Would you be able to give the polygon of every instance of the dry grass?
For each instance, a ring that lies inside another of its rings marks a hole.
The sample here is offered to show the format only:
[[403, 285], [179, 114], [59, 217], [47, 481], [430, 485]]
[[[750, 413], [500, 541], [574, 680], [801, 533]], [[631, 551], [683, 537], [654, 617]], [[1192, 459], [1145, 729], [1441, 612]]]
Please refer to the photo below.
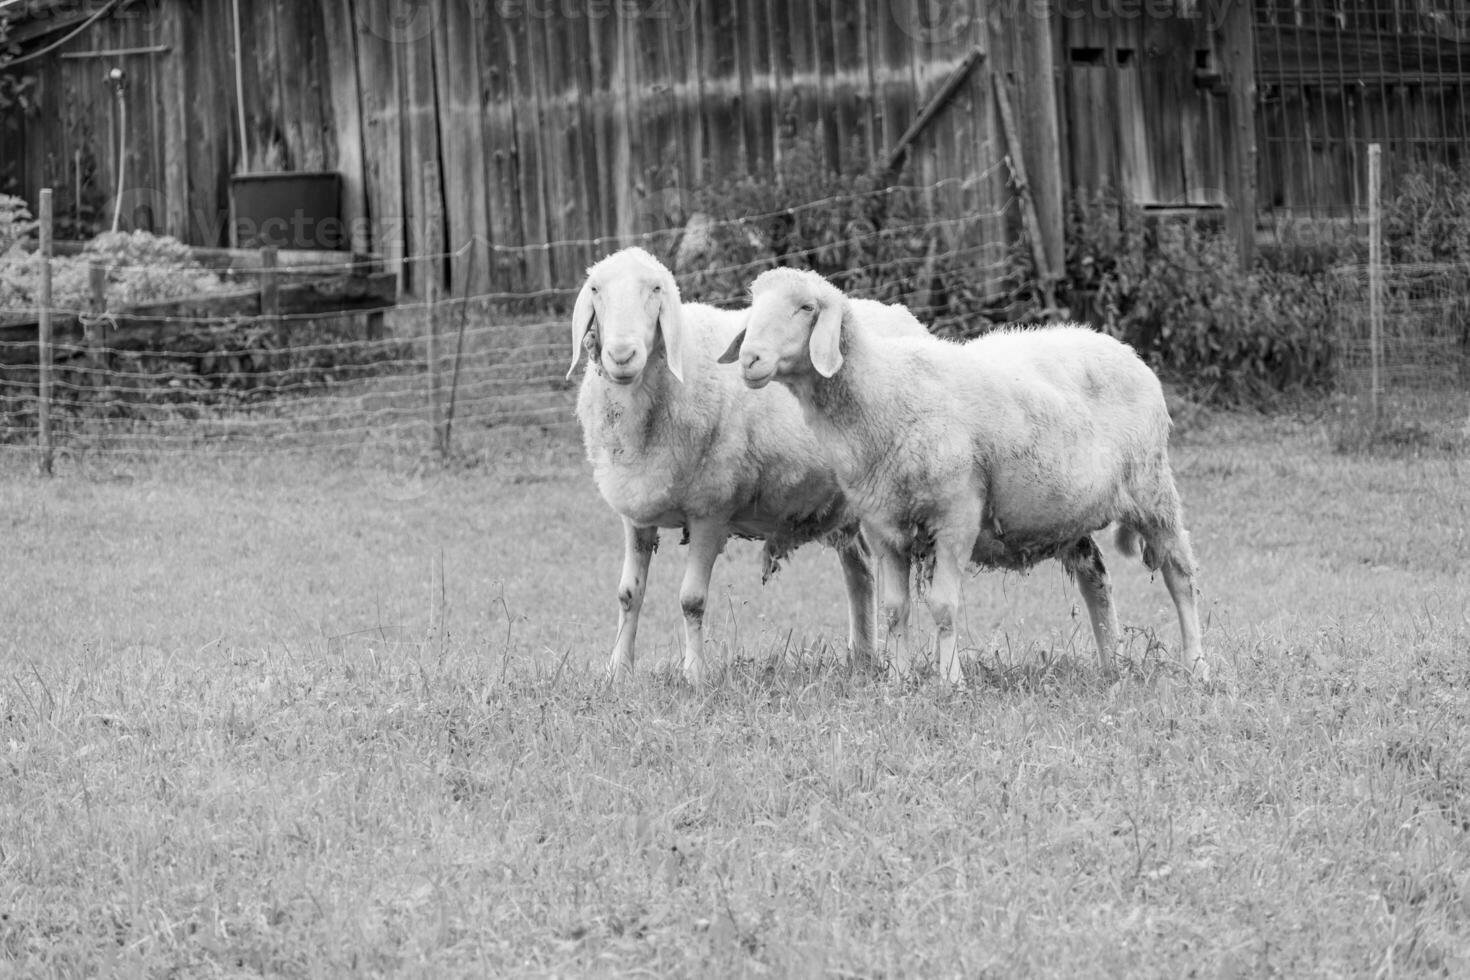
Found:
[[849, 674], [835, 659], [844, 622], [835, 555], [804, 551], [762, 592], [754, 548], [738, 544], [717, 571], [712, 653], [728, 666], [711, 691], [690, 692], [676, 679], [675, 538], [656, 556], [638, 678], [609, 692], [599, 674], [611, 637], [620, 534], [571, 449], [559, 444], [491, 443], [451, 470], [349, 466], [327, 460], [179, 460], [76, 465], [54, 481], [0, 476], [6, 552], [0, 623], [0, 974], [236, 976], [1457, 976], [1470, 967], [1470, 503], [1458, 462], [1332, 456], [1321, 434], [1282, 422], [1215, 418], [1185, 431], [1175, 455], [1204, 571], [1207, 642], [1229, 663], [1229, 686], [1203, 689], [1172, 667], [1178, 636], [1162, 584], [1114, 561], [1130, 666], [1119, 685], [1101, 686], [1072, 588], [1055, 568], [968, 582], [966, 633], [977, 683], [964, 693]]

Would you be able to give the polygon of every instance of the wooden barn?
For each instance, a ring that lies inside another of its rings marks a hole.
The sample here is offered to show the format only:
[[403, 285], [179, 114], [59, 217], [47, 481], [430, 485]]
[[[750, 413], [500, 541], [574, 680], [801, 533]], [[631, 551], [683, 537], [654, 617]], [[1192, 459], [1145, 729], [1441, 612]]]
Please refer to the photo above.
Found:
[[1287, 217], [1343, 218], [1361, 212], [1367, 201], [1367, 145], [1376, 142], [1384, 147], [1385, 183], [1392, 190], [1406, 168], [1439, 165], [1458, 168], [1470, 163], [1470, 10], [1462, 0], [1255, 0], [1260, 208]]
[[[815, 139], [831, 168], [902, 160], [904, 183], [943, 186], [937, 205], [947, 213], [998, 215], [988, 235], [1016, 234], [1017, 163], [1023, 163], [1047, 265], [1059, 267], [1068, 195], [1113, 186], [1147, 208], [1229, 208], [1244, 236], [1251, 223], [1256, 175], [1251, 9], [1243, 4], [1105, 2], [1038, 6], [1009, 0], [507, 0], [0, 0], [16, 59], [8, 71], [33, 77], [31, 112], [9, 109], [0, 124], [0, 189], [35, 200], [41, 186], [56, 187], [58, 214], [78, 227], [110, 217], [121, 179], [123, 225], [172, 234], [192, 244], [230, 244], [232, 204], [261, 179], [293, 176], [335, 200], [311, 231], [317, 242], [395, 257], [450, 252], [447, 279], [479, 293], [565, 288], [594, 257], [627, 237], [684, 220], [683, 193], [721, 175], [770, 172], [790, 132]], [[477, 262], [462, 246], [487, 243]]]

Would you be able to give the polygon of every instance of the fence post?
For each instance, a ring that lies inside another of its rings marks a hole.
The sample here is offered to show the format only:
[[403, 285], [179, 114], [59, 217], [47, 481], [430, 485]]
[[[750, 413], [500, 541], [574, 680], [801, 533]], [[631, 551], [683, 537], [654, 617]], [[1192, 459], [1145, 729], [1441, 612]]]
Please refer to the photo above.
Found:
[[269, 318], [273, 321], [279, 314], [278, 248], [274, 246], [265, 246], [260, 251], [261, 270], [260, 281], [260, 311], [262, 316]]
[[1381, 233], [1381, 144], [1373, 143], [1368, 145], [1369, 266], [1370, 364], [1370, 403], [1372, 416], [1376, 424], [1379, 415], [1381, 382], [1382, 268]]
[[438, 238], [437, 212], [434, 206], [438, 189], [438, 175], [431, 166], [424, 173], [422, 193], [420, 248], [424, 251], [420, 268], [427, 319], [427, 346], [426, 357], [428, 364], [430, 409], [433, 447], [442, 459], [448, 451], [445, 435], [442, 389], [438, 302], [439, 283], [435, 260]]
[[110, 372], [105, 351], [105, 327], [107, 270], [102, 263], [94, 261], [89, 264], [89, 318], [84, 320], [85, 328], [84, 335], [88, 350], [87, 359], [92, 371], [92, 386], [97, 390], [103, 403], [102, 408], [104, 416], [112, 397]]
[[41, 258], [39, 300], [40, 304], [38, 326], [38, 439], [40, 455], [39, 467], [41, 475], [50, 476], [53, 471], [53, 453], [50, 410], [52, 379], [52, 274], [53, 192], [50, 187], [40, 190], [39, 212], [39, 254]]

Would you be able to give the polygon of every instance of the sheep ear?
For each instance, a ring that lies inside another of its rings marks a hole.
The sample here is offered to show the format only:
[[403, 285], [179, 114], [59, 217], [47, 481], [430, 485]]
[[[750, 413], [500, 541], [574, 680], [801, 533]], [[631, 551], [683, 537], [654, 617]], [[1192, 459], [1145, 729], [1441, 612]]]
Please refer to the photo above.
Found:
[[593, 304], [593, 295], [590, 282], [584, 284], [575, 302], [572, 317], [572, 334], [571, 338], [572, 350], [570, 366], [566, 376], [566, 380], [571, 380], [581, 358], [585, 338], [595, 319], [595, 310]]
[[824, 377], [830, 378], [839, 370], [843, 362], [840, 346], [841, 326], [843, 321], [845, 303], [826, 304], [817, 316], [809, 342], [810, 357], [815, 370]]
[[741, 350], [746, 335], [746, 331], [743, 327], [736, 335], [728, 347], [717, 359], [717, 363], [724, 364], [736, 363], [739, 359]]
[[661, 294], [661, 305], [658, 319], [664, 342], [668, 366], [675, 379], [682, 383], [685, 379], [690, 344], [682, 312], [682, 305], [676, 285], [670, 281], [664, 284]]

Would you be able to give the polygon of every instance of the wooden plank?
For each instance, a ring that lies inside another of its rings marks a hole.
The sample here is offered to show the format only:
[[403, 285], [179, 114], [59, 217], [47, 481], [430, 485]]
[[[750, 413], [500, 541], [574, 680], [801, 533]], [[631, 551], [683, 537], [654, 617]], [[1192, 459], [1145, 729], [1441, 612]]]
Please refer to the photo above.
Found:
[[482, 243], [489, 243], [489, 212], [480, 156], [486, 150], [481, 97], [481, 70], [474, 26], [468, 6], [459, 2], [444, 5], [435, 21], [435, 76], [444, 161], [445, 233], [446, 245], [452, 254], [450, 295], [479, 294], [489, 290], [487, 251]]
[[617, 43], [610, 78], [610, 93], [612, 108], [613, 163], [612, 168], [614, 207], [614, 231], [621, 245], [630, 243], [636, 230], [635, 205], [633, 194], [633, 152], [632, 148], [634, 119], [632, 106], [634, 79], [636, 75], [636, 60], [632, 30], [624, 17], [615, 18]]
[[578, 100], [582, 112], [583, 182], [587, 189], [589, 214], [595, 222], [598, 238], [608, 240], [597, 245], [600, 252], [612, 251], [617, 222], [617, 197], [614, 185], [618, 177], [612, 173], [616, 135], [612, 113], [612, 87], [616, 64], [617, 31], [604, 22], [588, 17], [585, 23], [584, 49], [586, 53], [580, 78], [583, 90], [593, 94], [592, 98]]
[[372, 248], [363, 157], [362, 108], [358, 70], [356, 34], [352, 20], [353, 14], [351, 0], [325, 0], [321, 8], [324, 37], [325, 65], [332, 128], [336, 132], [334, 169], [341, 175], [341, 216], [347, 233], [345, 239], [352, 251], [367, 252]]
[[1013, 183], [1021, 203], [1021, 211], [1047, 309], [1055, 307], [1054, 282], [1061, 265], [1054, 265], [1045, 245], [1045, 231], [1035, 206], [1027, 169], [1025, 148], [1020, 138], [1020, 130], [1012, 104], [1012, 88], [997, 72], [992, 78], [1006, 137], [1007, 157], [1013, 176]]
[[[593, 59], [598, 54], [594, 34], [605, 29], [605, 18], [588, 16], [564, 25], [561, 34], [562, 50], [567, 69], [559, 98], [565, 101], [567, 170], [569, 175], [578, 238], [597, 239], [608, 235], [612, 226], [605, 210], [604, 176], [601, 158], [600, 107], [605, 98]], [[580, 279], [580, 270], [609, 250], [600, 244], [572, 247], [568, 251], [562, 285]]]
[[159, 66], [163, 77], [164, 149], [164, 188], [165, 204], [164, 227], [167, 233], [187, 243], [195, 237], [190, 225], [189, 118], [187, 75], [185, 65], [187, 41], [183, 20], [185, 13], [178, 4], [168, 4], [162, 10], [163, 32], [171, 49]]
[[401, 287], [406, 280], [404, 260], [408, 250], [407, 214], [403, 185], [402, 121], [399, 90], [402, 85], [394, 54], [395, 45], [369, 29], [366, 12], [361, 8], [380, 0], [352, 0], [359, 65], [358, 76], [367, 82], [358, 88], [362, 104], [365, 188], [372, 232], [372, 251], [384, 256], [391, 270], [399, 274]]
[[705, 67], [706, 91], [709, 95], [704, 108], [706, 141], [704, 151], [706, 159], [710, 161], [709, 173], [710, 179], [717, 179], [744, 163], [743, 131], [740, 123], [741, 87], [737, 57], [738, 40], [733, 37], [737, 23], [737, 9], [734, 3], [708, 5], [700, 36], [701, 62]]
[[526, 16], [496, 18], [502, 27], [502, 50], [509, 75], [512, 97], [516, 106], [514, 121], [516, 154], [515, 187], [521, 237], [514, 245], [521, 250], [526, 274], [525, 289], [532, 290], [551, 288], [550, 265], [546, 248], [549, 239], [545, 217], [542, 170], [546, 164], [541, 151], [540, 97], [534, 78], [532, 31]]
[[[1046, 261], [1038, 266], [1044, 276], [1058, 275], [1063, 268], [1065, 222], [1054, 88], [1053, 43], [1050, 18], [1034, 16], [1028, 12], [1017, 19], [1021, 29], [1021, 62], [1026, 70], [1018, 74], [1018, 121], [1027, 138], [1020, 151], [1026, 156], [1026, 168]], [[1055, 306], [1048, 294], [1048, 306]]]
[[280, 308], [283, 315], [293, 315], [379, 309], [395, 305], [397, 293], [396, 276], [390, 273], [374, 273], [366, 276], [344, 276], [301, 283], [283, 282], [279, 287]]
[[[531, 35], [535, 48], [530, 60], [538, 99], [540, 125], [536, 128], [544, 163], [540, 175], [543, 189], [548, 248], [549, 282], [553, 287], [570, 282], [587, 265], [585, 247], [575, 244], [573, 240], [586, 237], [587, 228], [578, 210], [575, 174], [573, 167], [575, 142], [570, 131], [575, 119], [572, 103], [578, 98], [575, 88], [569, 85], [566, 48], [571, 18], [533, 17]], [[638, 20], [619, 17], [636, 25]]]
[[[403, 120], [401, 155], [403, 168], [404, 196], [410, 253], [414, 260], [408, 267], [407, 285], [410, 291], [420, 297], [425, 295], [427, 276], [432, 275], [443, 285], [440, 264], [427, 258], [444, 252], [443, 222], [424, 224], [426, 217], [443, 211], [443, 194], [440, 167], [439, 124], [435, 99], [432, 37], [413, 30], [396, 39], [393, 45], [396, 69], [401, 75], [399, 111]], [[432, 210], [426, 215], [424, 209], [426, 204]], [[435, 236], [426, 240], [425, 233]]]
[[684, 36], [690, 47], [684, 63], [685, 67], [681, 96], [682, 102], [681, 116], [685, 135], [685, 165], [681, 184], [684, 220], [688, 219], [694, 209], [694, 191], [705, 184], [710, 163], [708, 152], [707, 117], [703, 109], [710, 94], [706, 86], [706, 76], [708, 51], [703, 40], [706, 35], [706, 25], [710, 16], [707, 5], [695, 4], [688, 8], [691, 21], [687, 26]]
[[1228, 188], [1231, 204], [1227, 217], [1236, 240], [1238, 256], [1243, 270], [1253, 267], [1256, 238], [1257, 191], [1256, 184], [1257, 164], [1255, 106], [1255, 67], [1254, 34], [1250, 8], [1243, 7], [1239, 10], [1227, 11], [1222, 27], [1222, 65], [1229, 93], [1228, 110], [1231, 152], [1227, 159]]
[[506, 37], [498, 14], [477, 18], [477, 37], [486, 103], [484, 124], [485, 140], [484, 178], [487, 183], [490, 238], [489, 274], [493, 290], [500, 293], [520, 293], [526, 290], [527, 275], [523, 248], [524, 232], [520, 222], [518, 177], [517, 112], [509, 56], [505, 48]]

